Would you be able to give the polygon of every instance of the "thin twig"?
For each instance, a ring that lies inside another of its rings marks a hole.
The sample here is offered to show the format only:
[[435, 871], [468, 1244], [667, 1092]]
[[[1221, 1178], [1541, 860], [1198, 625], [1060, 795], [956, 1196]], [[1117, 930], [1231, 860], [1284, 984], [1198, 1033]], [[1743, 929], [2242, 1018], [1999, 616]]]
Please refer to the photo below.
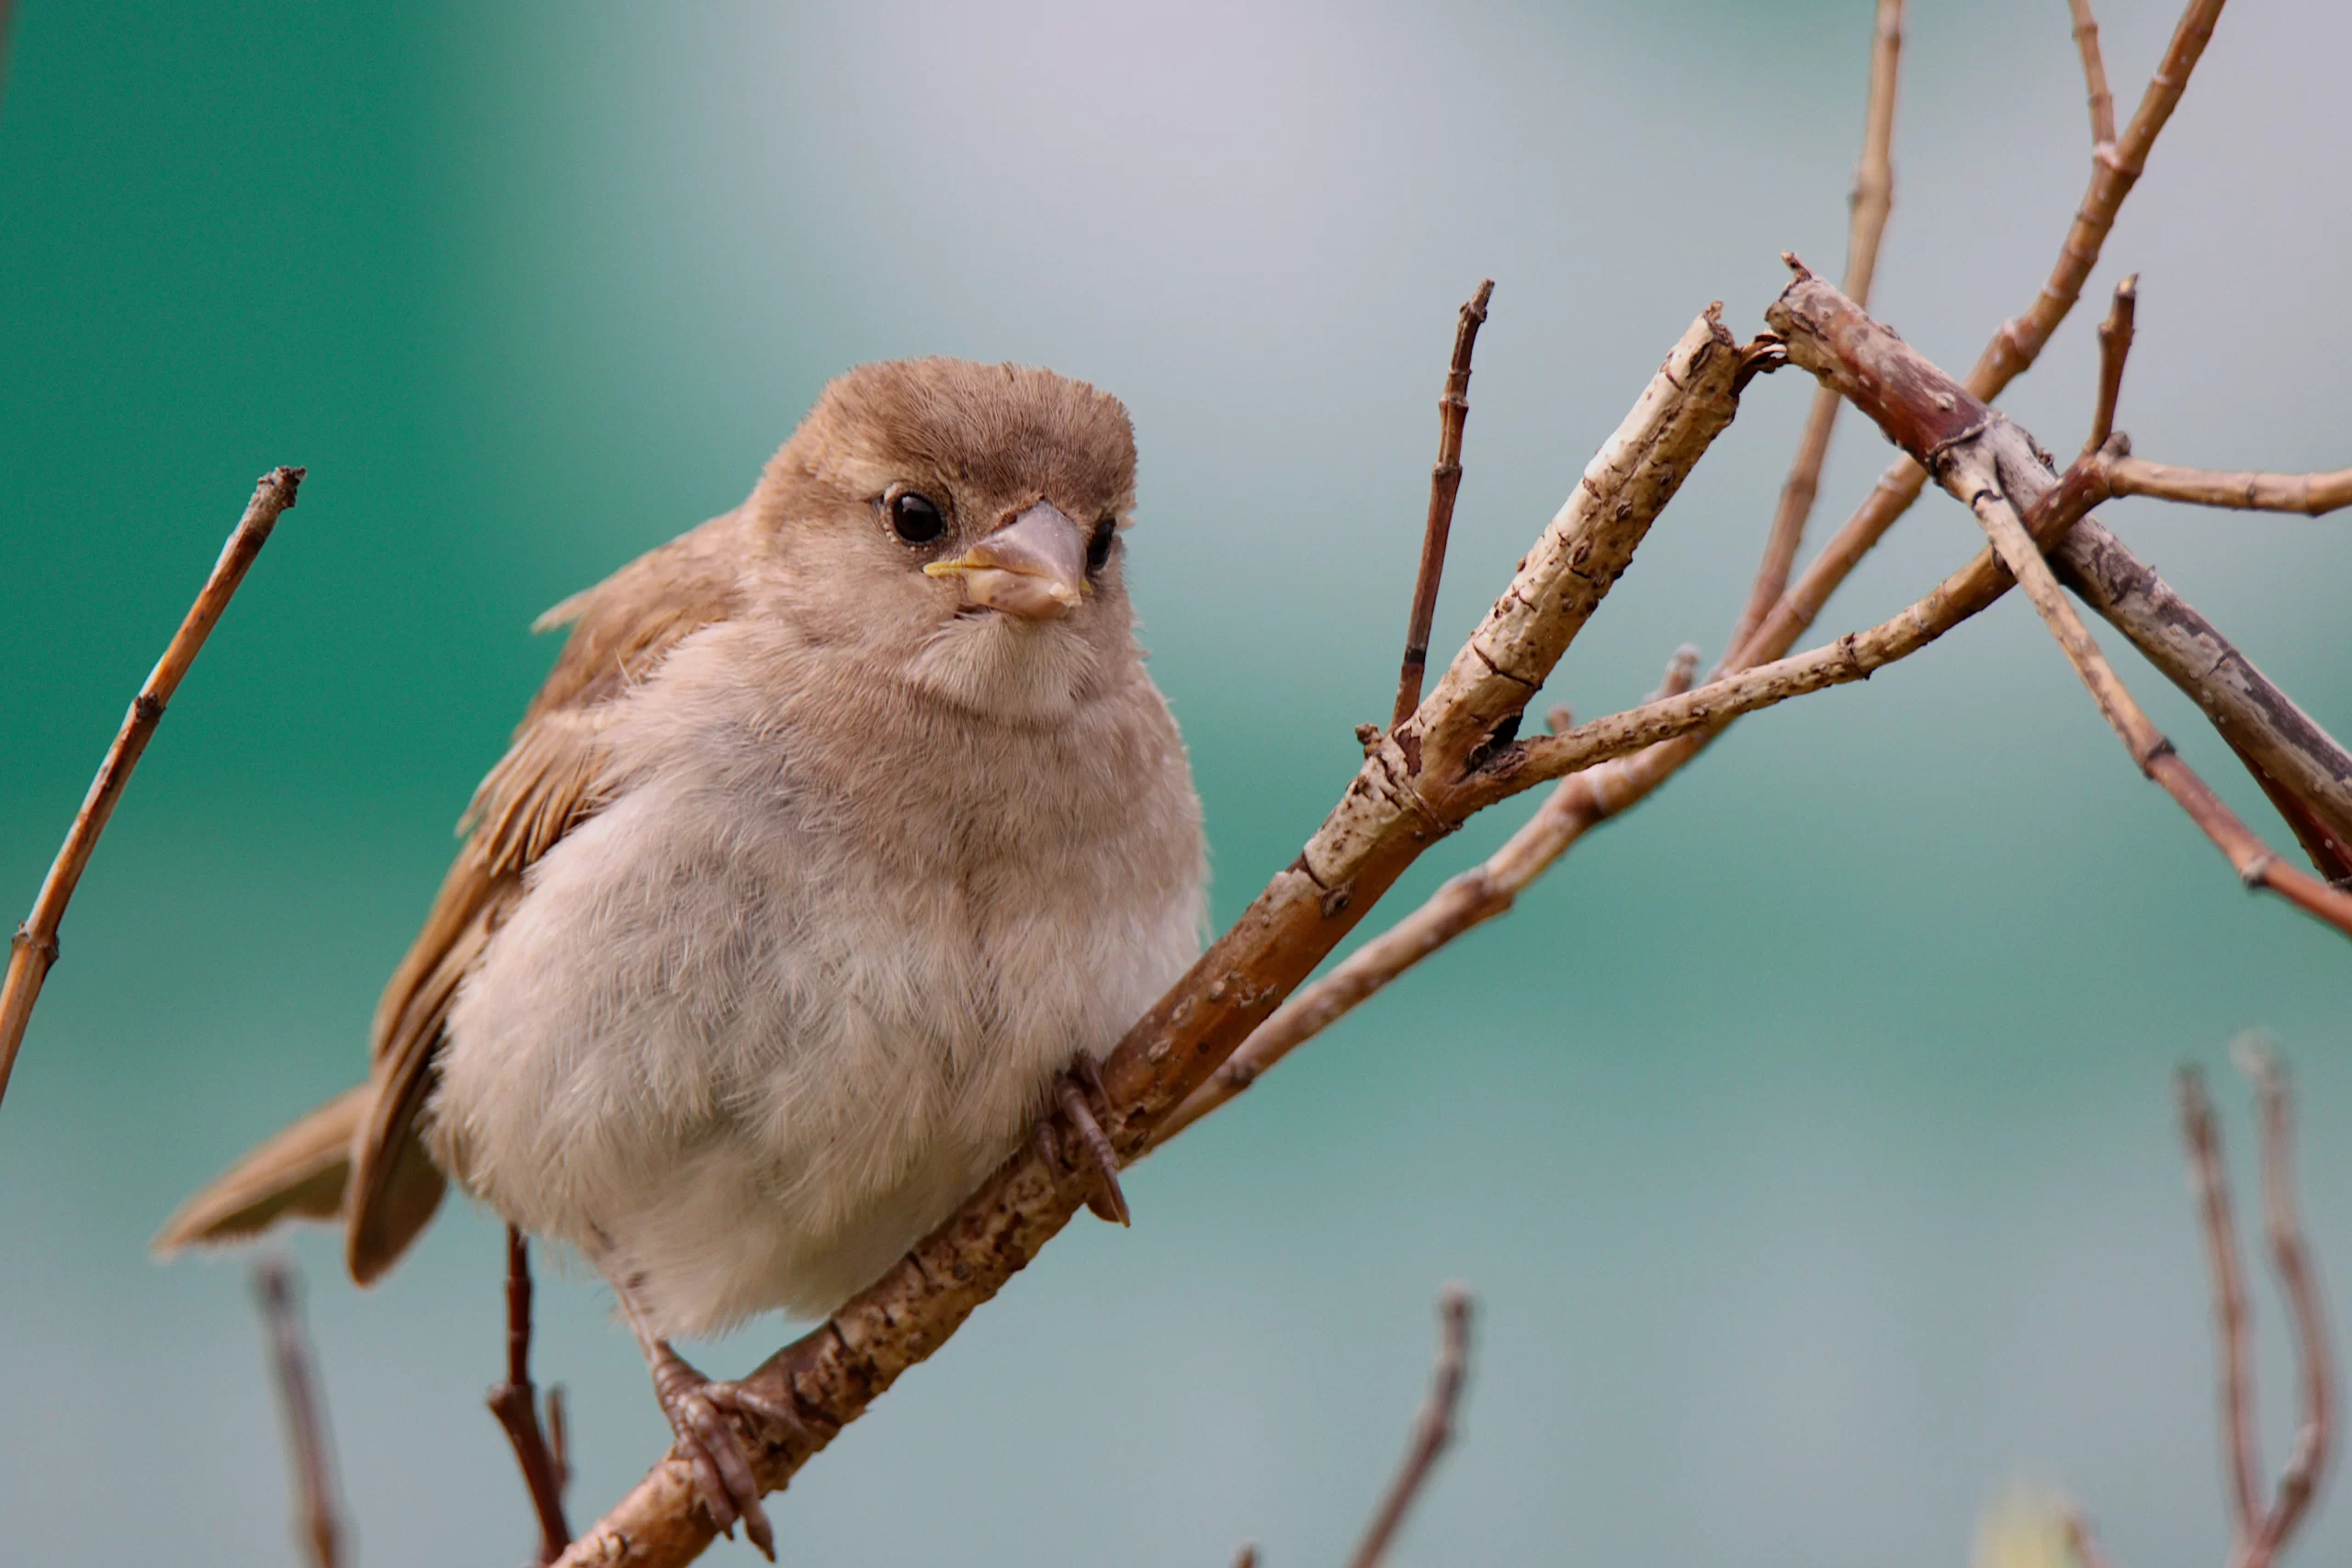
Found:
[[[1848, 296], [1867, 303], [1893, 199], [1892, 142], [1902, 37], [1904, 0], [1879, 0], [1874, 21], [1864, 141], [1849, 198], [1849, 231], [1843, 284]], [[1823, 388], [1816, 390], [1781, 491], [1750, 596], [1725, 645], [1726, 653], [1736, 652], [1784, 592], [1815, 499], [1841, 399]]]
[[2332, 1353], [2319, 1287], [2300, 1218], [2292, 1161], [2292, 1095], [2283, 1063], [2257, 1036], [2239, 1040], [2234, 1056], [2256, 1088], [2266, 1230], [2273, 1268], [2288, 1307], [2298, 1364], [2301, 1420], [2277, 1493], [2239, 1568], [2266, 1568], [2286, 1546], [2309, 1509], [2333, 1444], [2335, 1388]]
[[1258, 1547], [1252, 1542], [1245, 1542], [1237, 1550], [1232, 1568], [1258, 1568], [1260, 1558]]
[[1374, 1568], [1382, 1562], [1396, 1532], [1453, 1435], [1455, 1418], [1466, 1377], [1474, 1299], [1465, 1288], [1451, 1284], [1441, 1293], [1438, 1303], [1440, 1345], [1428, 1396], [1418, 1416], [1404, 1461], [1376, 1510], [1351, 1562], [1351, 1568]]
[[2352, 937], [2352, 897], [2284, 863], [2205, 785], [2142, 711], [2093, 641], [2019, 514], [2060, 485], [2030, 434], [1986, 406], [1791, 256], [1795, 278], [1766, 314], [1786, 342], [1790, 360], [1838, 388], [1901, 446], [1934, 468], [1939, 483], [1974, 513], [2001, 560], [2023, 588], [2139, 768], [2160, 784], [2217, 846], [2249, 886], [2266, 888]]
[[1460, 308], [1453, 355], [1440, 400], [1441, 442], [1432, 472], [1423, 542], [1408, 622], [1408, 630], [1390, 728], [1402, 725], [1419, 705], [1425, 675], [1428, 648], [1462, 471], [1460, 460], [1467, 410], [1466, 397], [1476, 335], [1486, 319], [1494, 284], [1492, 279], [1483, 280], [1473, 298]]
[[2352, 504], [2352, 468], [2328, 472], [2289, 474], [2250, 471], [2218, 471], [2178, 467], [2109, 453], [2096, 457], [2104, 471], [2109, 493], [2116, 496], [2142, 495], [2214, 508], [2293, 513], [2315, 516]]
[[254, 1265], [253, 1280], [268, 1346], [296, 1499], [295, 1537], [312, 1568], [336, 1568], [342, 1561], [342, 1531], [330, 1432], [324, 1416], [291, 1267], [280, 1258], [269, 1255]]
[[2264, 1512], [2260, 1499], [2260, 1468], [2253, 1407], [2250, 1321], [2219, 1134], [2199, 1072], [2185, 1066], [2175, 1078], [2181, 1129], [2207, 1246], [2220, 1367], [2219, 1414], [2235, 1540], [2241, 1553], [2256, 1537]]
[[506, 1232], [507, 1367], [504, 1380], [491, 1389], [485, 1402], [510, 1440], [531, 1501], [541, 1536], [539, 1562], [554, 1563], [571, 1540], [562, 1505], [567, 1466], [560, 1402], [555, 1390], [549, 1392], [549, 1418], [557, 1432], [553, 1443], [542, 1428], [529, 1364], [533, 1320], [533, 1290], [526, 1237], [511, 1224]]
[[68, 904], [120, 795], [179, 684], [284, 511], [292, 508], [306, 469], [280, 467], [263, 476], [239, 523], [181, 625], [134, 700], [40, 890], [31, 912], [13, 938], [5, 983], [0, 981], [0, 1098], [4, 1098], [21, 1043], [45, 978], [59, 955], [59, 928]]
[[2091, 432], [2082, 449], [2084, 457], [2094, 454], [2106, 445], [2112, 432], [2122, 377], [2134, 335], [2138, 273], [2132, 273], [2121, 280], [2116, 288], [2109, 315], [2097, 333], [2100, 352], [2100, 372]]
[[2116, 138], [2113, 99], [2109, 85], [2098, 38], [2098, 27], [2088, 0], [2069, 0], [2074, 36], [2079, 51], [2086, 85], [2094, 150], [2111, 146]]

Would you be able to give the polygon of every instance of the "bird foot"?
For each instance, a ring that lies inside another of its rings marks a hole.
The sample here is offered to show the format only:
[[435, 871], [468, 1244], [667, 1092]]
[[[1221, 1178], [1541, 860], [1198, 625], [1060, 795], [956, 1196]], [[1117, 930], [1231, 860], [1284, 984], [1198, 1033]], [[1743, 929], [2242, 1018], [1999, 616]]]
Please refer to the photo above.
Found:
[[675, 1452], [689, 1464], [701, 1502], [718, 1529], [730, 1537], [740, 1517], [748, 1539], [771, 1562], [775, 1560], [773, 1530], [761, 1501], [761, 1490], [734, 1416], [757, 1426], [764, 1422], [805, 1437], [806, 1427], [793, 1408], [741, 1382], [712, 1382], [692, 1367], [663, 1343], [651, 1359], [652, 1378], [658, 1401], [675, 1435]]
[[1131, 1223], [1130, 1212], [1118, 1179], [1119, 1163], [1115, 1152], [1094, 1112], [1092, 1100], [1107, 1104], [1107, 1096], [1095, 1058], [1081, 1054], [1072, 1067], [1056, 1078], [1053, 1102], [1037, 1125], [1038, 1135], [1049, 1163], [1061, 1169], [1085, 1173], [1091, 1179], [1085, 1205], [1100, 1219], [1125, 1226]]

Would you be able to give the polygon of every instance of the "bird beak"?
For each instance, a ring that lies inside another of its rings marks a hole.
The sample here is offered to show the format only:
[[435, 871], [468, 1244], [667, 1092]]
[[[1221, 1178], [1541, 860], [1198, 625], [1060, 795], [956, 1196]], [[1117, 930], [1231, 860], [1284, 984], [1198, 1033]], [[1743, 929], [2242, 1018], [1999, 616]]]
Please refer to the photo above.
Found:
[[1063, 512], [1041, 498], [956, 558], [930, 563], [922, 569], [929, 576], [960, 575], [968, 602], [1029, 620], [1047, 620], [1062, 616], [1079, 603], [1085, 587], [1086, 533]]

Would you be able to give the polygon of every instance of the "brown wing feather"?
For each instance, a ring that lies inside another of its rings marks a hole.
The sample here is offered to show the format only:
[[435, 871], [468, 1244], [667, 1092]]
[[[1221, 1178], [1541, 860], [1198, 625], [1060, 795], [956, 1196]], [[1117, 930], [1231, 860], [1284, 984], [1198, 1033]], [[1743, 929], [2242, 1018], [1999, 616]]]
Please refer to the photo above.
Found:
[[390, 1267], [425, 1223], [438, 1201], [442, 1178], [425, 1157], [415, 1122], [435, 1082], [434, 1063], [457, 989], [525, 888], [525, 870], [606, 802], [610, 771], [602, 739], [610, 699], [647, 677], [673, 647], [696, 629], [727, 618], [736, 609], [736, 514], [729, 513], [634, 561], [603, 583], [558, 605], [537, 622], [538, 630], [572, 622], [572, 633], [503, 759], [483, 781], [459, 826], [468, 836], [412, 949], [390, 982], [375, 1015], [370, 1111], [355, 1135], [345, 1207], [347, 1262], [355, 1278], [368, 1283]]

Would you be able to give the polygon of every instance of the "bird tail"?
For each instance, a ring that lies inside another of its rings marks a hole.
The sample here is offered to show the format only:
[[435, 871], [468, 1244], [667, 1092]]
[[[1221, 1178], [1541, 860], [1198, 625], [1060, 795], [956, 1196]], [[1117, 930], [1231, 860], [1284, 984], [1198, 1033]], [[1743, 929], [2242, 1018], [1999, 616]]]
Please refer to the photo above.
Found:
[[280, 1220], [294, 1217], [330, 1221], [340, 1218], [351, 1167], [353, 1137], [367, 1119], [373, 1099], [372, 1085], [362, 1083], [319, 1107], [252, 1150], [232, 1168], [187, 1201], [153, 1238], [150, 1250], [161, 1259], [191, 1246], [222, 1245], [256, 1236]]

